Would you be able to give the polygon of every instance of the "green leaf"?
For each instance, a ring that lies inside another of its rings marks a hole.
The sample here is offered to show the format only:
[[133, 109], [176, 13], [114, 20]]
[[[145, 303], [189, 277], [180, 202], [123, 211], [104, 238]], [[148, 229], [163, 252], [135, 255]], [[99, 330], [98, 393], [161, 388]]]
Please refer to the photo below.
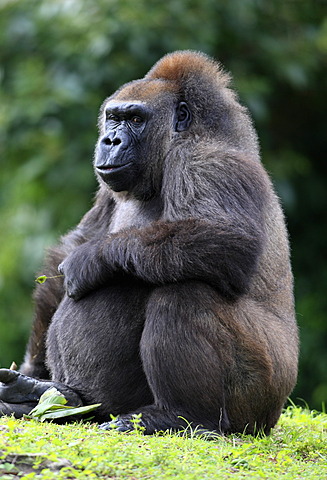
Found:
[[29, 415], [34, 417], [38, 417], [44, 414], [48, 410], [50, 410], [55, 407], [61, 407], [67, 403], [67, 401], [63, 394], [53, 387], [45, 391], [40, 398], [37, 406], [32, 409]]
[[81, 414], [90, 412], [102, 404], [95, 404], [87, 406], [75, 407], [66, 405], [67, 401], [63, 394], [56, 389], [55, 387], [50, 388], [41, 396], [37, 406], [33, 408], [29, 414], [29, 416], [38, 420], [42, 422], [48, 419], [52, 419]]
[[50, 404], [54, 403], [62, 405], [66, 405], [67, 401], [63, 394], [54, 387], [52, 387], [48, 389], [40, 396], [39, 403], [50, 403]]
[[56, 409], [58, 410], [50, 410], [50, 409], [40, 416], [39, 420], [42, 422], [49, 419], [53, 419], [65, 417], [69, 416], [82, 414], [90, 412], [99, 407], [102, 404], [93, 404], [93, 405], [78, 407], [72, 407], [68, 406], [61, 408]]

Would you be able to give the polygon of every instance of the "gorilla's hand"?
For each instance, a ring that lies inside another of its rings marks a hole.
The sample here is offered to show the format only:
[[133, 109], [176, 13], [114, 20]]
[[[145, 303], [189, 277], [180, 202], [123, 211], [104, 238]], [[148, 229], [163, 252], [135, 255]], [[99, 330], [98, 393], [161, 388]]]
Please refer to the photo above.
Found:
[[33, 402], [37, 403], [40, 397], [47, 387], [39, 389], [42, 382], [31, 377], [25, 376], [17, 371], [6, 369], [0, 369], [0, 400], [11, 403], [20, 403]]
[[102, 255], [102, 244], [99, 242], [96, 243], [88, 242], [76, 248], [58, 267], [59, 272], [63, 274], [65, 278], [64, 283], [67, 295], [77, 301], [91, 291], [104, 284], [111, 275], [111, 272], [106, 263]]

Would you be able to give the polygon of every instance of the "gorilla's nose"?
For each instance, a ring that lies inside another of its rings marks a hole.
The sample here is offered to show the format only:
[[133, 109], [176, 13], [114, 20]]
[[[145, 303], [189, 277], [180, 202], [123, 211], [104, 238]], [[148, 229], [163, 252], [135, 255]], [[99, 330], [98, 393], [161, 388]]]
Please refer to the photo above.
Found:
[[122, 142], [121, 138], [120, 137], [113, 134], [108, 134], [102, 138], [101, 143], [105, 146], [117, 146], [121, 144]]

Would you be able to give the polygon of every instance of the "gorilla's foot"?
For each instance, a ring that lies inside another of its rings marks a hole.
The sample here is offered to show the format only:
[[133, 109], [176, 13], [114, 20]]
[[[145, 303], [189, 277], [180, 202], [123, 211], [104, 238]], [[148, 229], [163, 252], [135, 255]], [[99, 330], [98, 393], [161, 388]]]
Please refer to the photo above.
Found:
[[228, 429], [229, 423], [227, 419], [216, 423], [207, 419], [203, 421], [199, 420], [191, 419], [189, 415], [181, 412], [173, 412], [164, 410], [154, 406], [148, 406], [129, 414], [121, 415], [116, 419], [102, 424], [98, 427], [105, 430], [114, 429], [121, 432], [132, 431], [138, 429], [147, 435], [153, 434], [159, 432], [168, 431], [172, 432], [189, 431], [190, 435], [197, 435], [216, 436], [221, 434]]
[[[103, 423], [98, 427], [105, 430], [112, 430], [112, 429], [116, 430], [120, 432], [126, 432], [135, 430], [136, 425], [135, 423], [135, 419], [136, 418], [131, 415], [125, 415], [119, 417], [115, 420], [108, 422]], [[138, 425], [144, 429], [144, 425], [142, 421], [138, 420]]]
[[64, 384], [57, 382], [39, 380], [35, 378], [29, 377], [17, 371], [6, 369], [0, 369], [0, 416], [9, 415], [14, 414], [15, 418], [20, 418], [24, 415], [28, 414], [37, 404], [42, 394], [51, 387], [54, 387], [62, 393], [70, 406], [79, 406], [83, 404], [79, 394]]
[[35, 402], [31, 403], [23, 403], [19, 404], [11, 403], [4, 402], [0, 400], [0, 416], [9, 416], [13, 415], [14, 417], [18, 419], [23, 417], [24, 415], [28, 415], [30, 411], [34, 408], [36, 404]]
[[28, 403], [32, 402], [37, 403], [40, 396], [45, 390], [45, 388], [40, 392], [40, 388], [41, 382], [31, 377], [26, 376], [17, 371], [6, 369], [0, 369], [0, 400], [1, 400], [10, 404]]

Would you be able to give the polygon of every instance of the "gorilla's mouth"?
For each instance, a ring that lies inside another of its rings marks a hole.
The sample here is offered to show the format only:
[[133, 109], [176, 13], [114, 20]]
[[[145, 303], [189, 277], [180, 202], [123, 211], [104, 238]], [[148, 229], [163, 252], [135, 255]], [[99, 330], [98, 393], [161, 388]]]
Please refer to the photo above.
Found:
[[123, 164], [107, 165], [101, 166], [96, 166], [96, 169], [101, 176], [103, 175], [104, 176], [110, 175], [112, 173], [116, 173], [120, 172], [131, 165], [132, 162], [128, 162]]

